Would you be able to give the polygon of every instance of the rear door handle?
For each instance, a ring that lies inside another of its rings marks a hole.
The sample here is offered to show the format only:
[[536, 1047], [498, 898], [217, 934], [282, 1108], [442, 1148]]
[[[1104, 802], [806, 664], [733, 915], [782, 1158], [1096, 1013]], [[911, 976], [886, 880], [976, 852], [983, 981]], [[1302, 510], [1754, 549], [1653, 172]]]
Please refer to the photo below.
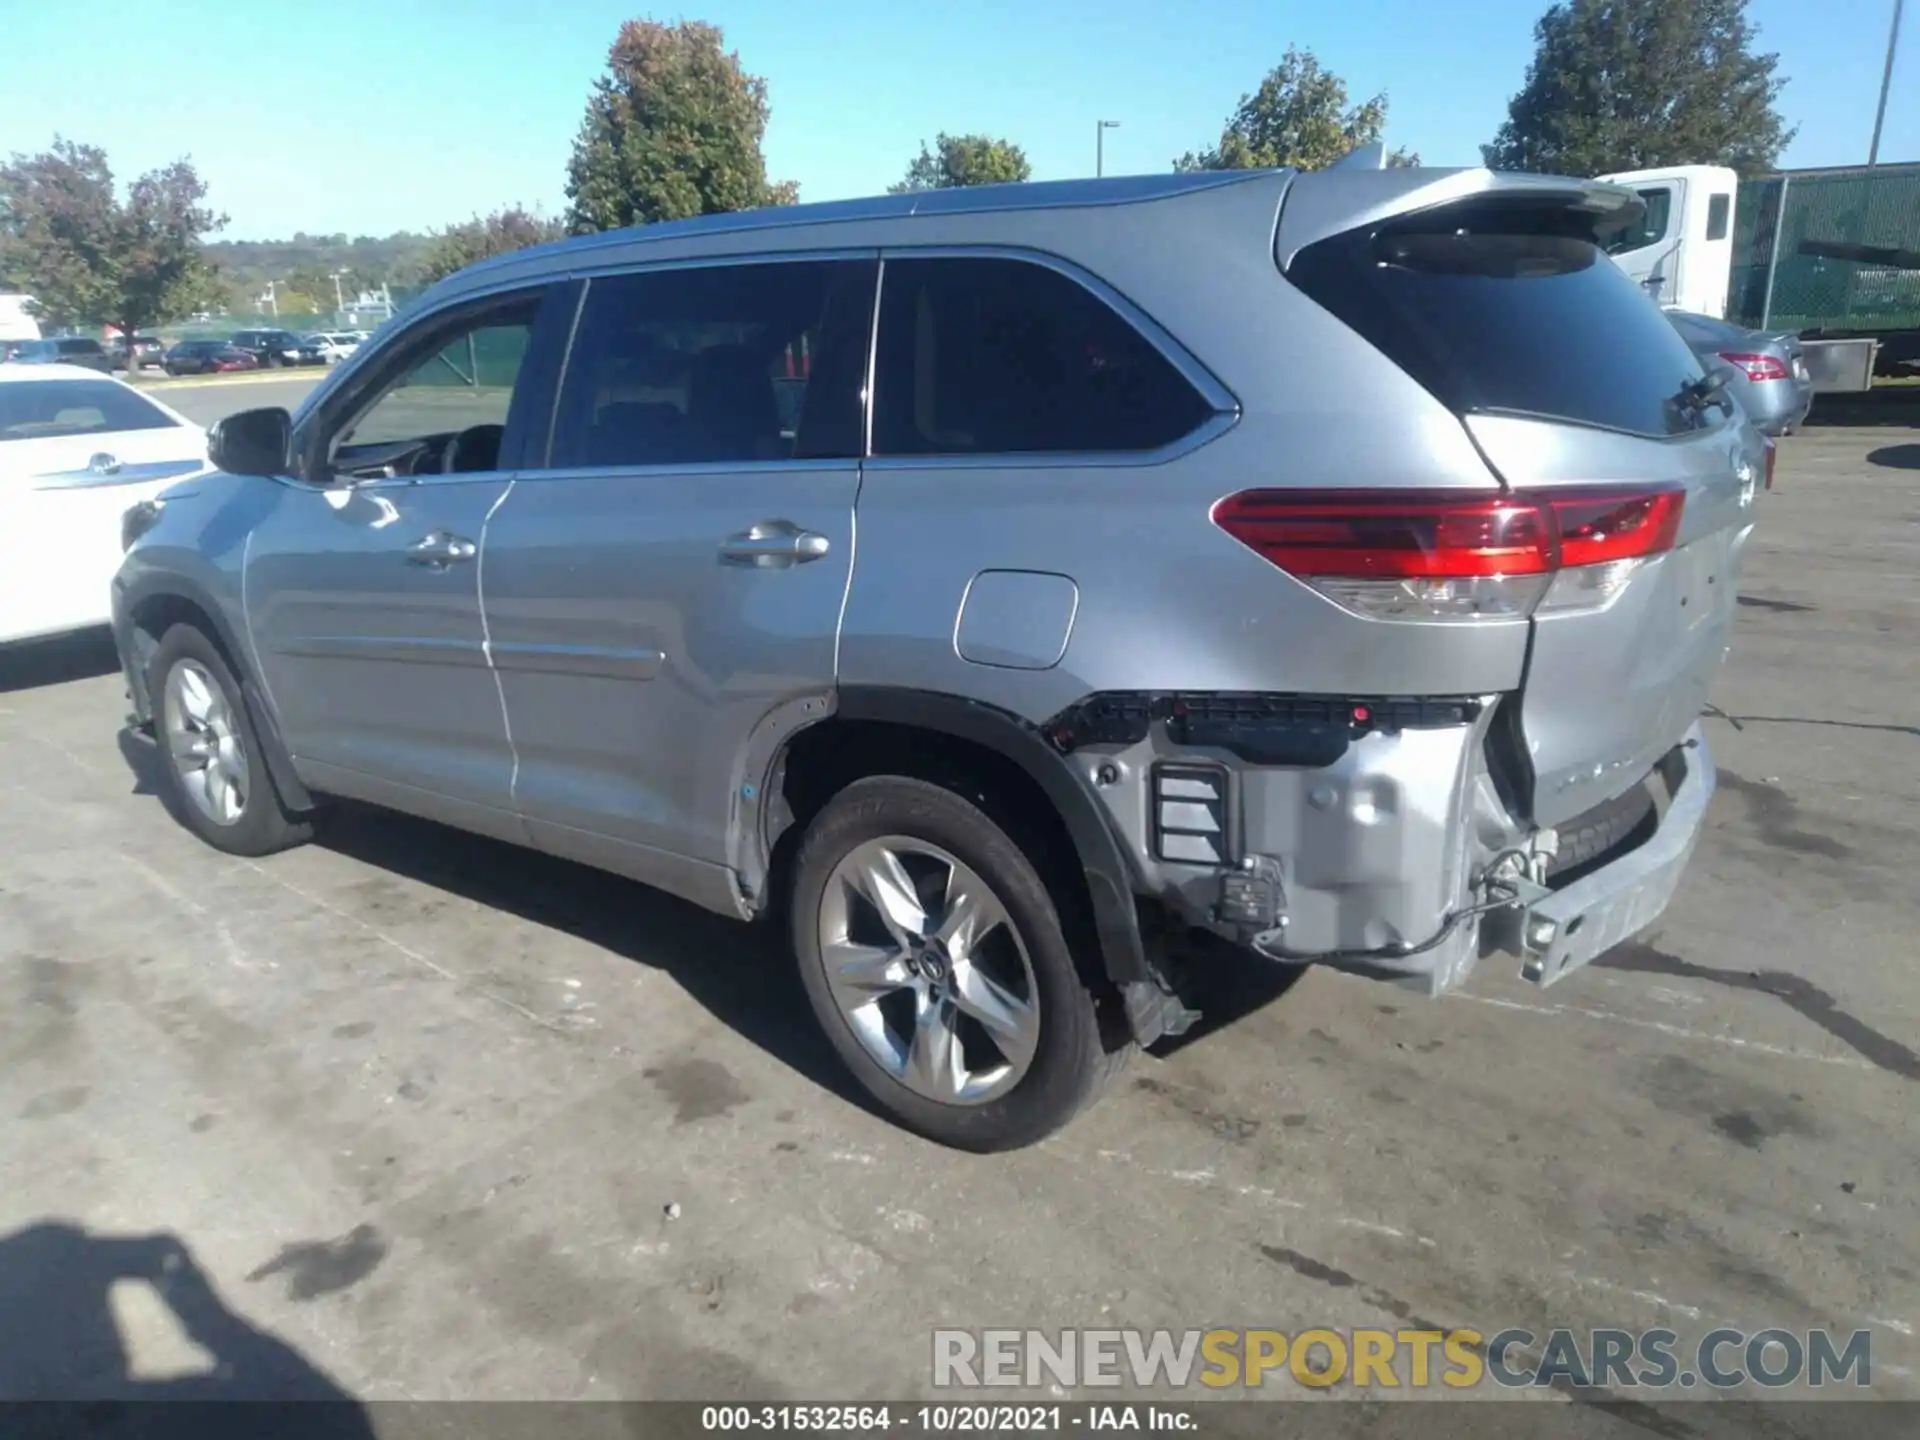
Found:
[[723, 563], [769, 569], [788, 568], [824, 557], [830, 552], [830, 541], [825, 535], [802, 529], [786, 519], [759, 522], [747, 530], [727, 537], [719, 548]]
[[408, 547], [407, 558], [409, 563], [435, 570], [445, 570], [454, 564], [472, 561], [477, 554], [478, 548], [474, 541], [441, 530], [432, 533]]

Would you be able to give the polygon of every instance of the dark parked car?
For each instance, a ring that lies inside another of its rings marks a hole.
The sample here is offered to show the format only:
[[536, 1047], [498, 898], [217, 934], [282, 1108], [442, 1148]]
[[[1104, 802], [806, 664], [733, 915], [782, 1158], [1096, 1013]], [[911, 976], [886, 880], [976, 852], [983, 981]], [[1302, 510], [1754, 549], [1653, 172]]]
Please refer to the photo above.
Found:
[[169, 375], [175, 376], [255, 369], [261, 364], [254, 353], [220, 340], [189, 340], [178, 343], [166, 352], [161, 362]]
[[128, 365], [129, 345], [125, 337], [117, 336], [108, 343], [108, 352], [115, 367], [141, 369], [161, 366], [166, 348], [161, 340], [156, 337], [142, 335], [134, 338], [132, 348], [135, 358], [133, 366]]
[[22, 342], [16, 345], [10, 358], [11, 363], [32, 364], [62, 364], [79, 366], [110, 374], [115, 365], [104, 348], [97, 340], [80, 337], [61, 337]]
[[242, 330], [233, 336], [230, 343], [234, 346], [252, 353], [262, 367], [304, 365], [325, 365], [326, 357], [322, 348], [312, 342], [284, 329]]

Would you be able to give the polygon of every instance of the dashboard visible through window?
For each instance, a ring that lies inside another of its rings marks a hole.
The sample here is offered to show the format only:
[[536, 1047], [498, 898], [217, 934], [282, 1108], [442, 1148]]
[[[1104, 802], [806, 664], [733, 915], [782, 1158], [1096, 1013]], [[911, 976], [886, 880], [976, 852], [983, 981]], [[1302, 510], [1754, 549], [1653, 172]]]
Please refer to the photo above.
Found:
[[529, 346], [539, 303], [538, 297], [522, 297], [472, 316], [464, 323], [453, 321], [422, 337], [424, 347], [400, 352], [400, 369], [377, 383], [371, 400], [363, 400], [331, 441], [328, 468], [332, 473], [354, 476], [487, 471], [496, 469], [516, 387]]

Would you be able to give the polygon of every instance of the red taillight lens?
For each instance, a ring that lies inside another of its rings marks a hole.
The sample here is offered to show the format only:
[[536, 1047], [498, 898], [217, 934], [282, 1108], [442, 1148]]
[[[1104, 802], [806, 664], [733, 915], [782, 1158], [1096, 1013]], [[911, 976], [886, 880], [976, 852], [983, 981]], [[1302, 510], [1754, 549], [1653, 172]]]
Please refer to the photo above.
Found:
[[1789, 370], [1783, 362], [1773, 356], [1736, 352], [1721, 352], [1718, 358], [1741, 369], [1751, 382], [1789, 379]]
[[1537, 506], [1505, 496], [1465, 496], [1428, 492], [1293, 492], [1263, 490], [1242, 492], [1218, 502], [1212, 515], [1216, 524], [1278, 566], [1299, 577], [1391, 578], [1492, 576], [1543, 573], [1552, 567], [1545, 519]]
[[1675, 488], [1635, 493], [1605, 492], [1542, 497], [1552, 515], [1559, 544], [1559, 568], [1572, 568], [1670, 551], [1679, 532], [1685, 493]]
[[1463, 621], [1525, 616], [1539, 607], [1580, 609], [1608, 604], [1644, 558], [1673, 548], [1684, 509], [1684, 490], [1664, 487], [1594, 487], [1496, 496], [1408, 491], [1329, 492], [1245, 491], [1222, 499], [1213, 507], [1213, 522], [1257, 553], [1344, 607], [1371, 618]]

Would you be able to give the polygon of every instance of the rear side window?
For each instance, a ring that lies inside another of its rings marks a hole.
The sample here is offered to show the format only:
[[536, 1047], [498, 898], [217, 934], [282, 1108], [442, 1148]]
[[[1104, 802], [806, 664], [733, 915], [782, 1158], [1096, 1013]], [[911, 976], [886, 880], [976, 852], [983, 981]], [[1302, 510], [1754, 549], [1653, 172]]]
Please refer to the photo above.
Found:
[[885, 270], [875, 371], [874, 454], [900, 456], [1151, 451], [1192, 432], [1212, 411], [1207, 401], [1161, 352], [1110, 306], [1072, 278], [1035, 262], [984, 258], [887, 259]]
[[1728, 235], [1730, 224], [1732, 197], [1725, 194], [1717, 194], [1710, 197], [1707, 217], [1706, 240], [1713, 241], [1724, 239]]
[[111, 381], [54, 380], [0, 383], [0, 442], [127, 431], [173, 428], [178, 423], [143, 397]]
[[1662, 312], [1589, 238], [1570, 233], [1534, 233], [1515, 216], [1493, 208], [1481, 216], [1440, 211], [1417, 229], [1348, 232], [1303, 248], [1286, 271], [1293, 283], [1373, 344], [1456, 413], [1493, 413], [1545, 418], [1652, 436], [1679, 434], [1701, 423], [1679, 400], [1680, 387], [1703, 373], [1692, 352]]
[[740, 463], [860, 456], [863, 422], [861, 402], [877, 265], [871, 261], [796, 261], [667, 269], [596, 278], [590, 282], [566, 370], [550, 461], [555, 468]]

